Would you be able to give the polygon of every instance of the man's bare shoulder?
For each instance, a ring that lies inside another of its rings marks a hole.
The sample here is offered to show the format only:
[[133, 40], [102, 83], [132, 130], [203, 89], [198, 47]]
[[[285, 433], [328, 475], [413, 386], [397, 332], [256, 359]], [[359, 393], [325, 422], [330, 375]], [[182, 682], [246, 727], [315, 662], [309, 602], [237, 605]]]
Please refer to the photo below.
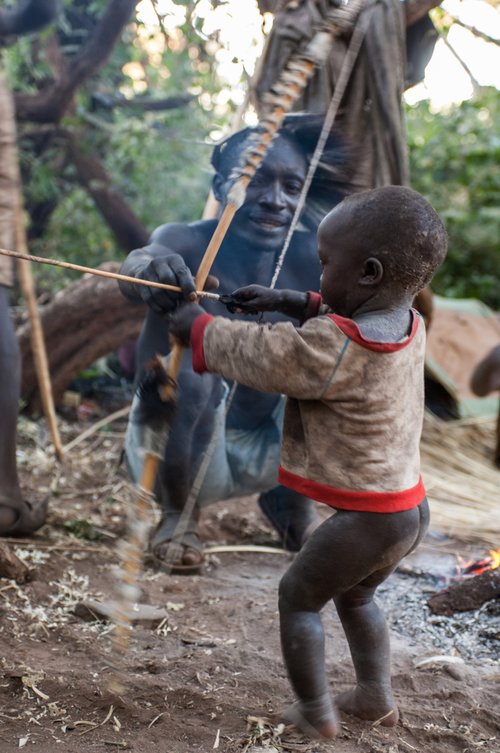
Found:
[[200, 246], [204, 250], [215, 228], [216, 224], [216, 220], [202, 220], [191, 223], [167, 223], [156, 228], [151, 236], [150, 243], [163, 246], [173, 252], [183, 255], [199, 252]]

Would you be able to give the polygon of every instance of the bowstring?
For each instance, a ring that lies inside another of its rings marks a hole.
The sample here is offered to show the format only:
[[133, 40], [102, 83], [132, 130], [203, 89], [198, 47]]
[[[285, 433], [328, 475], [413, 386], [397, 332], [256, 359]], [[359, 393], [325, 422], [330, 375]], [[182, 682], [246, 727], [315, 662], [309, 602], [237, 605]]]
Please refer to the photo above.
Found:
[[362, 44], [368, 25], [370, 14], [366, 12], [361, 11], [344, 58], [338, 81], [333, 93], [309, 166], [294, 214], [282, 249], [278, 258], [273, 276], [269, 288], [274, 289], [283, 266], [290, 244], [306, 202], [307, 196], [326, 144], [336, 118], [341, 101], [343, 97]]
[[[313, 153], [295, 212], [282, 248], [279, 255], [271, 281], [270, 288], [274, 289], [283, 266], [294, 233], [296, 229], [306, 201], [308, 193], [325, 147], [329, 135], [334, 123], [351, 74], [362, 44], [368, 26], [370, 14], [365, 7], [365, 12], [361, 11], [354, 29], [343, 63], [337, 84], [333, 94]], [[171, 541], [183, 537], [186, 530], [213, 456], [218, 437], [215, 426], [209, 443], [204, 453], [192, 484], [190, 492], [181, 513]], [[238, 387], [238, 382], [233, 382], [226, 401], [224, 414], [226, 418]], [[173, 561], [169, 568], [166, 562], [162, 569], [168, 573], [174, 565]]]

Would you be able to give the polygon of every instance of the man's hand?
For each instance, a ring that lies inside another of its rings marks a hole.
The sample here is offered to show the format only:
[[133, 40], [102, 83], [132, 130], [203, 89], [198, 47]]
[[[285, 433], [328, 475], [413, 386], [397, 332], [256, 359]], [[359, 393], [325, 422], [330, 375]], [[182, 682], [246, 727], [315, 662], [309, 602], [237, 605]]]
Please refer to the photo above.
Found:
[[[182, 292], [175, 292], [142, 286], [136, 286], [130, 283], [120, 283], [120, 288], [125, 296], [130, 300], [137, 301], [143, 300], [152, 310], [161, 315], [169, 314], [181, 303], [187, 301], [196, 301], [195, 281], [181, 254], [169, 253], [166, 248], [157, 244], [151, 244], [141, 249], [137, 249], [130, 254], [122, 268], [123, 273], [144, 280], [177, 286], [181, 288]], [[205, 290], [212, 290], [218, 287], [218, 280], [213, 276], [209, 276], [205, 285]]]
[[182, 345], [188, 347], [191, 340], [191, 330], [194, 323], [198, 317], [207, 313], [202, 307], [195, 303], [188, 303], [179, 307], [175, 313], [171, 317], [169, 327], [169, 333], [173, 340]]
[[250, 285], [236, 290], [229, 296], [221, 296], [220, 301], [225, 304], [232, 313], [253, 313], [271, 311], [277, 311], [293, 318], [301, 319], [307, 306], [307, 294], [292, 290], [278, 290], [256, 285]]
[[184, 301], [196, 301], [195, 285], [193, 277], [183, 258], [177, 254], [154, 255], [136, 276], [145, 280], [178, 286], [182, 289], [182, 293], [176, 293], [155, 288], [140, 286], [139, 291], [143, 301], [158, 314], [167, 314], [174, 310], [178, 304]]

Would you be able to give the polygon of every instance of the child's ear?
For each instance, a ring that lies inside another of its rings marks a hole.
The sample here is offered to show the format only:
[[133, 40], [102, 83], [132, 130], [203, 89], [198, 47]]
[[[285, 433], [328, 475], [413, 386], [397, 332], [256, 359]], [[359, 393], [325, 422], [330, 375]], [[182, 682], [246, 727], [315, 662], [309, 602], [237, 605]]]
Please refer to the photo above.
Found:
[[380, 283], [383, 277], [384, 271], [382, 263], [378, 258], [370, 257], [364, 261], [363, 267], [360, 280], [360, 284], [365, 285], [376, 285]]

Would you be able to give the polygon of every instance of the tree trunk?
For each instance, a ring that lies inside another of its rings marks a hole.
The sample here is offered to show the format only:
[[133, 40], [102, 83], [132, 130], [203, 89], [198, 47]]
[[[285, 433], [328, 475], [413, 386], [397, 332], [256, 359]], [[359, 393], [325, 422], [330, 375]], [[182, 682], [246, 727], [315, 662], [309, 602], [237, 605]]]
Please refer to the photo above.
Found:
[[[81, 280], [61, 291], [41, 313], [55, 403], [59, 403], [70, 381], [99, 358], [118, 349], [122, 345], [138, 336], [145, 313], [145, 307], [129, 303], [121, 293], [115, 281], [86, 274]], [[17, 332], [21, 350], [23, 370], [21, 392], [29, 412], [40, 411], [40, 400], [30, 341], [30, 326], [27, 322]], [[118, 272], [118, 262], [108, 262], [99, 268]]]
[[68, 153], [75, 166], [81, 184], [91, 196], [115, 237], [119, 245], [128, 251], [147, 245], [149, 238], [149, 233], [120, 195], [113, 187], [110, 177], [97, 157], [79, 148], [76, 139], [67, 133], [68, 143]]
[[[10, 250], [15, 248], [15, 219], [16, 203], [19, 190], [17, 166], [17, 146], [15, 125], [11, 95], [2, 72], [0, 70], [0, 243], [3, 248]], [[12, 284], [13, 278], [13, 265], [11, 259], [4, 257], [0, 261], [0, 285], [8, 286]]]

